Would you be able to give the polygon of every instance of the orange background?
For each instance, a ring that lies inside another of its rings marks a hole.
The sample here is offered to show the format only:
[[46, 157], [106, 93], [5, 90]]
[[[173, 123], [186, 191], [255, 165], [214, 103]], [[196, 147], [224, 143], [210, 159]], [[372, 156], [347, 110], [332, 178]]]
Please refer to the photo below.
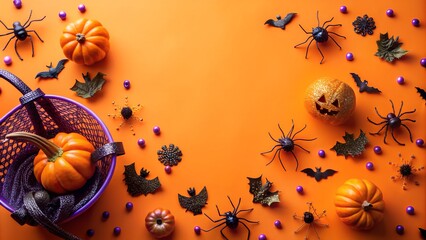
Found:
[[[306, 202], [312, 201], [318, 211], [327, 210], [327, 216], [321, 220], [331, 226], [317, 229], [322, 239], [420, 239], [417, 227], [426, 227], [425, 170], [416, 176], [420, 187], [409, 181], [408, 191], [401, 190], [402, 182], [394, 182], [389, 178], [396, 173], [389, 161], [399, 163], [398, 152], [406, 159], [415, 154], [414, 166], [425, 166], [425, 150], [410, 142], [406, 130], [396, 131], [396, 137], [407, 145], [399, 146], [389, 136], [387, 146], [383, 142], [383, 136], [367, 136], [370, 142], [361, 157], [345, 159], [329, 149], [347, 132], [358, 134], [361, 128], [365, 133], [378, 131], [378, 127], [368, 123], [367, 116], [376, 121], [375, 105], [383, 115], [391, 111], [389, 98], [395, 102], [396, 108], [404, 100], [404, 111], [418, 109], [408, 117], [416, 119], [417, 123], [407, 123], [413, 134], [413, 139], [426, 139], [425, 103], [416, 92], [415, 86], [426, 88], [426, 70], [418, 63], [426, 54], [425, 41], [426, 2], [421, 0], [403, 1], [306, 1], [216, 1], [74, 1], [24, 1], [22, 9], [15, 9], [11, 0], [1, 0], [0, 18], [10, 27], [15, 20], [24, 22], [32, 8], [34, 20], [46, 15], [45, 21], [33, 23], [30, 28], [36, 30], [43, 39], [43, 44], [34, 35], [35, 55], [32, 59], [29, 41], [20, 42], [18, 48], [24, 61], [18, 59], [11, 44], [0, 55], [13, 57], [13, 65], [2, 67], [19, 76], [33, 89], [39, 87], [46, 93], [64, 96], [75, 100], [90, 108], [106, 123], [116, 141], [124, 141], [126, 155], [119, 157], [114, 175], [108, 187], [96, 204], [78, 218], [62, 225], [67, 230], [83, 238], [90, 227], [96, 231], [94, 239], [154, 239], [144, 228], [144, 219], [147, 213], [157, 207], [169, 208], [176, 217], [176, 230], [169, 239], [221, 239], [219, 229], [196, 236], [192, 228], [197, 225], [207, 229], [215, 225], [203, 215], [194, 216], [179, 206], [177, 194], [185, 194], [190, 186], [199, 190], [206, 185], [209, 194], [208, 203], [202, 212], [218, 220], [215, 204], [223, 212], [232, 210], [227, 195], [235, 202], [242, 197], [241, 209], [254, 208], [253, 212], [241, 216], [261, 223], [249, 225], [253, 240], [263, 233], [270, 239], [304, 239], [305, 232], [293, 233], [302, 223], [292, 217], [294, 213], [300, 215], [307, 210]], [[65, 58], [59, 45], [59, 38], [65, 25], [83, 16], [99, 20], [110, 32], [111, 51], [103, 62], [89, 67], [68, 62], [57, 80], [38, 80], [33, 77], [51, 62]], [[333, 202], [335, 190], [349, 178], [365, 178], [374, 182], [383, 192], [386, 203], [385, 219], [373, 230], [366, 232], [352, 230], [337, 219]], [[304, 92], [309, 83], [322, 76], [338, 78], [352, 86], [356, 94], [356, 109], [351, 120], [342, 126], [330, 126], [311, 117], [303, 107]], [[308, 124], [299, 137], [318, 138], [312, 142], [299, 142], [312, 153], [296, 149], [301, 169], [318, 166], [336, 169], [338, 173], [319, 183], [294, 169], [296, 165], [291, 154], [282, 153], [285, 173], [277, 160], [265, 167], [272, 155], [259, 155], [275, 146], [268, 133], [279, 138], [278, 122], [287, 133], [293, 118], [297, 130]], [[123, 180], [124, 165], [134, 162], [138, 170], [143, 167], [151, 171], [150, 177], [159, 176], [162, 186], [155, 194], [133, 198], [127, 192]], [[315, 46], [311, 44], [308, 59], [304, 58], [307, 44], [292, 48], [309, 37], [299, 28], [299, 23], [308, 31], [317, 25], [316, 14], [318, 9], [321, 23], [334, 17], [333, 23], [342, 23], [342, 27], [329, 28], [347, 39], [336, 38], [342, 51], [331, 41], [320, 45], [326, 60], [320, 65], [321, 57]], [[18, 225], [2, 207], [0, 213], [0, 239], [56, 239], [44, 229]], [[273, 190], [279, 190], [281, 202], [270, 208], [252, 203], [247, 177], [257, 177], [262, 174], [273, 183]], [[391, 64], [374, 56], [380, 32], [400, 37], [407, 55]], [[103, 90], [90, 100], [82, 99], [69, 89], [86, 72], [107, 74]], [[142, 123], [132, 122], [137, 136], [132, 136], [128, 123], [116, 132], [121, 120], [107, 117], [114, 111], [111, 101], [123, 105], [125, 96], [129, 97], [129, 105], [143, 104], [143, 109], [135, 114], [145, 119]], [[157, 157], [156, 150], [172, 142], [183, 151], [183, 160], [167, 175]], [[18, 104], [19, 93], [4, 81], [0, 85], [1, 117]], [[372, 36], [363, 37], [354, 33], [352, 23], [356, 17], [365, 14], [374, 17], [377, 27]], [[383, 91], [380, 95], [359, 93], [349, 72], [355, 72]], [[264, 21], [279, 14], [284, 17], [290, 11], [298, 14], [284, 30], [263, 26]], [[236, 231], [224, 231], [230, 239], [246, 239], [246, 230], [240, 225]], [[394, 230], [397, 224], [405, 225], [405, 234], [399, 237]], [[413, 217], [404, 212], [407, 205], [414, 205], [416, 213]], [[163, 130], [160, 136], [153, 135], [152, 129], [156, 124]], [[112, 214], [107, 221], [101, 221], [101, 213], [107, 210]], [[375, 171], [368, 171], [364, 166], [369, 160], [375, 164]], [[116, 238], [112, 233], [115, 226], [122, 227], [122, 234]], [[422, 26], [413, 28], [410, 21], [419, 17]], [[126, 213], [125, 204], [129, 201], [134, 203], [134, 210]], [[142, 149], [137, 144], [138, 137], [146, 139], [146, 147]], [[276, 229], [273, 224], [276, 219], [282, 220], [283, 229]], [[384, 152], [377, 156], [373, 151], [375, 145], [381, 146]], [[304, 186], [305, 194], [300, 196], [295, 190], [298, 185]], [[127, 79], [131, 81], [131, 89], [125, 90], [122, 82]], [[83, 2], [88, 10], [83, 14], [76, 9]], [[57, 15], [63, 9], [68, 18], [63, 22]], [[396, 81], [397, 76], [404, 76], [406, 83], [400, 86]], [[346, 52], [352, 52], [355, 58], [352, 62], [345, 59]], [[385, 13], [391, 7], [396, 17], [388, 18]], [[338, 12], [341, 5], [348, 6], [348, 14]], [[323, 160], [316, 153], [323, 148], [327, 155]], [[0, 42], [2, 48], [9, 37], [1, 37]], [[308, 238], [316, 239], [313, 230]], [[6, 32], [0, 25], [0, 33]]]

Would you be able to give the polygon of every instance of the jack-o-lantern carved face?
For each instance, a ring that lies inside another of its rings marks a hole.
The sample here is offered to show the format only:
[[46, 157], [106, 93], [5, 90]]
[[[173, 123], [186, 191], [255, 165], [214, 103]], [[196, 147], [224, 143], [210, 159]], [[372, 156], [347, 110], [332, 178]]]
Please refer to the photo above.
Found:
[[334, 125], [338, 125], [343, 123], [351, 117], [351, 115], [355, 108], [355, 94], [352, 88], [347, 84], [337, 79], [327, 78], [323, 77], [312, 83], [306, 90], [305, 102], [305, 106], [311, 115], [319, 119]]

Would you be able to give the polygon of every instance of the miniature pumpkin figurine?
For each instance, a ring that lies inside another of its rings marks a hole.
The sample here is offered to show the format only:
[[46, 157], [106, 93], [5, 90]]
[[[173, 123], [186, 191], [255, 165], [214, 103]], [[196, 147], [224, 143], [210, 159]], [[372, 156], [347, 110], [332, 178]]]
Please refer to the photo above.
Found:
[[335, 201], [336, 212], [342, 222], [358, 230], [369, 230], [383, 220], [384, 216], [384, 206], [385, 208], [382, 192], [374, 183], [364, 179], [349, 179], [341, 186], [337, 190]]
[[60, 44], [64, 54], [67, 58], [79, 64], [90, 65], [97, 63], [105, 58], [110, 48], [109, 38], [109, 34], [105, 27], [103, 27], [99, 21], [82, 18], [69, 24], [64, 29], [60, 39]]
[[305, 106], [308, 112], [314, 117], [331, 124], [332, 125], [337, 125], [342, 124], [350, 118], [355, 108], [356, 99], [353, 89], [347, 84], [337, 79], [322, 77], [314, 82], [307, 88], [305, 98]]
[[33, 144], [41, 149], [34, 159], [34, 175], [38, 182], [47, 190], [58, 194], [62, 194], [80, 189], [94, 174], [96, 166], [91, 160], [91, 153], [95, 150], [93, 145], [83, 136], [77, 133], [66, 133], [60, 132], [53, 138], [49, 140], [35, 134], [26, 132], [16, 132], [6, 135], [6, 139], [11, 139], [19, 141], [25, 141]]
[[174, 231], [175, 227], [175, 219], [171, 212], [167, 209], [158, 208], [148, 213], [145, 219], [145, 225], [147, 229], [154, 237], [159, 238], [163, 238], [168, 236]]

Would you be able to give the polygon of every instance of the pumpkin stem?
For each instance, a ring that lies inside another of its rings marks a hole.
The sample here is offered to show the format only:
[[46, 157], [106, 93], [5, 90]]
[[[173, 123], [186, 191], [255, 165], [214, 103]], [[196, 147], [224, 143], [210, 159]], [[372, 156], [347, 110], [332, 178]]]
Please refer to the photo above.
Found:
[[82, 33], [78, 33], [77, 32], [76, 37], [77, 42], [82, 43], [84, 43], [86, 39], [84, 34]]
[[362, 203], [362, 207], [364, 211], [368, 211], [373, 208], [373, 205], [367, 201], [366, 200]]
[[158, 225], [162, 225], [163, 223], [162, 219], [161, 218], [157, 218], [159, 219], [156, 219], [156, 224]]
[[63, 150], [51, 141], [45, 138], [35, 134], [27, 132], [15, 132], [13, 133], [7, 134], [5, 137], [8, 139], [12, 139], [18, 141], [25, 141], [30, 143], [36, 146], [42, 150], [46, 155], [51, 163], [52, 162], [54, 161], [63, 154]]

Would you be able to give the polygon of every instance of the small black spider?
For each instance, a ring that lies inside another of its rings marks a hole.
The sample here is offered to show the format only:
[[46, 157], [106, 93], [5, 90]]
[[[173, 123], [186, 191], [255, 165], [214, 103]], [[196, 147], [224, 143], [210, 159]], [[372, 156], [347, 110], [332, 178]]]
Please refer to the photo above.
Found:
[[378, 131], [374, 133], [369, 133], [372, 135], [376, 135], [380, 134], [383, 129], [385, 129], [384, 142], [386, 144], [387, 144], [386, 140], [389, 127], [391, 132], [392, 137], [396, 143], [397, 142], [400, 145], [404, 146], [406, 144], [401, 143], [395, 138], [394, 133], [394, 129], [396, 129], [402, 126], [406, 128], [409, 134], [409, 135], [411, 142], [413, 142], [412, 137], [412, 135], [410, 129], [403, 123], [401, 122], [405, 121], [416, 122], [415, 120], [406, 118], [402, 119], [400, 118], [404, 115], [413, 113], [417, 110], [416, 109], [406, 112], [402, 112], [403, 105], [403, 101], [401, 101], [401, 105], [398, 114], [396, 115], [395, 109], [392, 100], [390, 100], [392, 107], [393, 112], [392, 113], [388, 113], [386, 117], [382, 116], [378, 111], [376, 107], [375, 106], [375, 110], [378, 116], [385, 120], [378, 123], [374, 122], [367, 117], [367, 120], [371, 123], [375, 125], [383, 125]]
[[320, 239], [320, 238], [317, 231], [316, 230], [315, 225], [321, 226], [324, 227], [328, 227], [328, 225], [327, 224], [319, 223], [318, 220], [320, 220], [324, 215], [325, 217], [326, 211], [324, 210], [321, 214], [317, 215], [316, 210], [313, 206], [311, 202], [307, 202], [308, 206], [308, 211], [304, 212], [303, 216], [299, 216], [295, 214], [292, 216], [296, 219], [303, 220], [303, 224], [297, 229], [296, 228], [295, 233], [297, 233], [301, 231], [308, 224], [308, 228], [306, 232], [305, 239], [308, 239], [308, 235], [310, 231], [311, 225], [314, 230], [318, 239]]
[[[117, 118], [121, 118], [125, 120], [115, 129], [119, 130], [126, 122], [132, 118], [134, 118], [138, 120], [139, 121], [143, 121], [143, 118], [141, 118], [137, 117], [133, 114], [138, 111], [142, 108], [141, 104], [138, 104], [134, 106], [130, 107], [128, 104], [128, 99], [127, 95], [125, 98], [125, 102], [124, 106], [118, 106], [114, 100], [112, 103], [114, 107], [114, 111], [117, 112], [117, 111], [120, 113], [112, 114], [108, 114], [108, 116], [113, 118], [113, 119]], [[131, 129], [133, 135], [135, 135], [133, 125], [130, 125], [130, 131]]]
[[355, 33], [360, 34], [363, 36], [366, 36], [367, 34], [371, 35], [373, 34], [373, 30], [376, 28], [374, 19], [366, 14], [362, 17], [358, 16], [354, 22], [351, 24], [355, 27], [354, 28]]
[[239, 207], [241, 202], [241, 198], [240, 197], [237, 206], [235, 207], [232, 201], [228, 195], [228, 198], [233, 208], [233, 212], [229, 211], [222, 214], [221, 214], [219, 209], [217, 205], [216, 206], [218, 214], [218, 215], [223, 217], [223, 218], [216, 220], [214, 220], [206, 214], [204, 213], [205, 216], [209, 218], [212, 222], [216, 223], [220, 222], [219, 224], [207, 230], [202, 229], [202, 231], [207, 232], [211, 231], [212, 230], [225, 224], [225, 225], [220, 231], [221, 235], [227, 240], [229, 240], [228, 239], [223, 232], [224, 228], [236, 229], [240, 222], [248, 231], [248, 233], [247, 240], [250, 238], [250, 230], [247, 225], [243, 222], [241, 221], [245, 221], [249, 223], [258, 223], [258, 221], [252, 221], [245, 218], [241, 218], [237, 216], [240, 212], [250, 212], [254, 209], [253, 208], [249, 209], [238, 210]]
[[13, 28], [11, 28], [7, 27], [0, 19], [0, 23], [8, 30], [9, 30], [13, 31], [5, 34], [1, 34], [0, 37], [12, 34], [15, 34], [8, 41], [3, 50], [4, 51], [7, 47], [12, 39], [16, 38], [15, 43], [15, 51], [18, 57], [21, 61], [23, 60], [19, 54], [17, 50], [17, 44], [18, 40], [20, 41], [24, 41], [28, 37], [30, 38], [32, 50], [32, 57], [34, 57], [34, 47], [32, 39], [32, 36], [27, 33], [33, 32], [37, 37], [38, 37], [41, 42], [44, 42], [40, 37], [35, 30], [27, 30], [27, 29], [33, 21], [34, 22], [38, 21], [42, 21], [46, 16], [40, 19], [32, 20], [30, 21], [32, 13], [31, 9], [30, 14], [28, 20], [22, 25], [19, 21], [15, 21], [13, 24]]
[[[416, 156], [412, 155], [409, 161], [404, 161], [401, 154], [399, 154], [399, 159], [400, 157], [401, 164], [398, 164], [391, 162], [388, 163], [396, 168], [397, 168], [397, 174], [391, 177], [392, 180], [395, 181], [399, 179], [403, 179], [403, 184], [402, 186], [403, 190], [407, 190], [407, 184], [409, 180], [413, 178], [416, 173], [422, 170], [424, 170], [424, 167], [414, 167], [412, 161], [416, 158], [414, 157]], [[415, 185], [419, 185], [419, 181], [414, 181]]]
[[165, 145], [164, 145], [160, 148], [162, 149], [157, 151], [158, 156], [158, 160], [166, 166], [170, 166], [177, 165], [182, 159], [182, 153], [180, 149], [176, 146], [173, 144], [169, 144], [169, 148]]
[[329, 37], [330, 37], [337, 46], [341, 49], [341, 47], [337, 42], [330, 34], [333, 34], [339, 37], [347, 39], [343, 36], [333, 32], [327, 31], [327, 28], [331, 26], [343, 26], [340, 24], [330, 24], [326, 26], [325, 25], [330, 22], [335, 18], [333, 17], [329, 20], [323, 23], [323, 24], [320, 28], [320, 23], [318, 14], [319, 14], [317, 10], [317, 18], [318, 26], [312, 29], [312, 32], [307, 32], [299, 23], [299, 25], [306, 34], [312, 34], [305, 41], [301, 43], [294, 46], [295, 48], [308, 42], [310, 38], [311, 40], [308, 45], [306, 50], [305, 59], [307, 59], [309, 47], [314, 40], [316, 41], [316, 45], [322, 57], [320, 64], [324, 61], [324, 56], [322, 52], [319, 47], [318, 43], [322, 43], [327, 41]]
[[278, 123], [278, 127], [283, 135], [277, 140], [269, 133], [270, 138], [278, 144], [273, 147], [270, 151], [260, 153], [263, 154], [261, 155], [274, 151], [278, 146], [278, 149], [276, 150], [272, 159], [267, 165], [269, 165], [275, 158], [277, 154], [281, 165], [286, 172], [286, 169], [283, 164], [280, 155], [280, 151], [283, 150], [286, 152], [291, 152], [294, 157], [296, 161], [296, 172], [298, 168], [298, 160], [296, 156], [293, 151], [295, 147], [296, 146], [309, 153], [311, 152], [294, 142], [299, 141], [312, 141], [316, 139], [317, 138], [307, 139], [295, 139], [295, 136], [306, 128], [306, 123], [305, 125], [302, 129], [298, 131], [293, 134], [294, 126], [294, 122], [292, 119], [292, 126], [290, 130], [287, 135], [285, 134], [279, 124]]

